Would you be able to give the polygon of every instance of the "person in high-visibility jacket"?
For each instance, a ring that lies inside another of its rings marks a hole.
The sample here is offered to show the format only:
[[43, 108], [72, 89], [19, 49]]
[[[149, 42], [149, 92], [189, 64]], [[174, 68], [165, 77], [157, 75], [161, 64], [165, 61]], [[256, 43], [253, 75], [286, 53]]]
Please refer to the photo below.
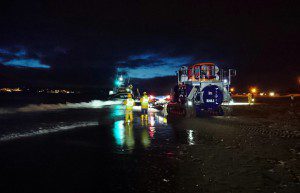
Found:
[[143, 96], [140, 100], [141, 104], [141, 109], [142, 113], [141, 118], [142, 120], [146, 119], [144, 120], [148, 120], [148, 111], [149, 103], [149, 99], [146, 92], [145, 93], [144, 91]]
[[247, 98], [248, 96], [248, 104], [250, 105], [254, 103], [254, 98], [252, 93], [248, 93]]
[[133, 107], [135, 104], [134, 100], [132, 99], [132, 95], [130, 94], [128, 94], [128, 98], [124, 101], [125, 109], [125, 121], [128, 122], [132, 122], [133, 120]]

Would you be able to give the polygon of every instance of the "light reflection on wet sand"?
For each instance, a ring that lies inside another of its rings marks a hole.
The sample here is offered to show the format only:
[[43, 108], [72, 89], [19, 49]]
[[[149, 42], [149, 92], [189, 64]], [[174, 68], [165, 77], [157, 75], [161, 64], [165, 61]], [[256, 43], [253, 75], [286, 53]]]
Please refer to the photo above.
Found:
[[[157, 143], [159, 142], [154, 140], [160, 140], [165, 136], [170, 136], [172, 131], [171, 127], [167, 124], [168, 122], [166, 117], [162, 116], [155, 112], [150, 112], [148, 116], [148, 120], [142, 120], [137, 112], [134, 113], [134, 121], [131, 123], [125, 123], [124, 118], [124, 110], [118, 107], [113, 107], [111, 110], [111, 114], [109, 117], [114, 117], [114, 122], [112, 126], [112, 130], [111, 132], [113, 136], [114, 140], [114, 144], [117, 149], [120, 153], [131, 153], [135, 149], [146, 149], [152, 145], [152, 143]], [[156, 139], [156, 135], [160, 135], [158, 139]]]

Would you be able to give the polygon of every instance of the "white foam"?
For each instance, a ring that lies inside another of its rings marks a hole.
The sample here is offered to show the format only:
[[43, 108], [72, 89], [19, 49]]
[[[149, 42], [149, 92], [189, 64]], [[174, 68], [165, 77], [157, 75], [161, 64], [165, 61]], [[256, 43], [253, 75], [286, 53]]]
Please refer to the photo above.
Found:
[[7, 109], [1, 108], [0, 111], [0, 115], [3, 114], [7, 114], [12, 113], [15, 111], [11, 109]]
[[98, 108], [102, 108], [106, 106], [121, 104], [123, 102], [119, 101], [108, 101], [94, 100], [89, 102], [73, 103], [68, 103], [68, 102], [65, 104], [60, 103], [56, 104], [41, 104], [35, 105], [37, 104], [32, 104], [22, 107], [15, 109], [0, 109], [0, 114], [5, 114], [21, 112], [31, 112], [48, 111], [52, 111], [70, 109], [74, 109], [91, 108], [93, 109]]
[[[222, 105], [225, 106], [242, 106], [249, 105], [249, 103], [247, 102], [237, 102], [231, 101], [229, 102], [223, 102]], [[253, 103], [250, 105], [256, 105], [260, 103], [258, 103]]]
[[69, 130], [81, 127], [83, 127], [98, 126], [98, 122], [79, 122], [69, 125], [63, 125], [50, 128], [40, 128], [36, 130], [20, 133], [22, 132], [19, 132], [13, 133], [1, 136], [0, 139], [0, 141], [8, 141], [16, 139], [24, 138], [29, 137], [33, 137], [35, 136], [48, 134], [58, 132]]
[[[140, 112], [141, 110], [141, 106], [134, 106], [133, 109], [134, 112]], [[154, 108], [148, 108], [148, 112], [154, 112], [152, 113], [156, 112], [158, 112], [160, 111]]]

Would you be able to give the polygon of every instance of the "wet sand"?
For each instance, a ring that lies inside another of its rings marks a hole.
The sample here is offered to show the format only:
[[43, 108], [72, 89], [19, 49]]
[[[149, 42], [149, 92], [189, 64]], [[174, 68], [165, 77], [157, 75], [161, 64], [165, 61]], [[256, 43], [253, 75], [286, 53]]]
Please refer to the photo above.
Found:
[[169, 176], [165, 171], [175, 172], [175, 164], [168, 158], [164, 152], [155, 153], [145, 152], [141, 149], [137, 149], [130, 153], [120, 153], [108, 148], [108, 144], [111, 143], [108, 139], [102, 141], [100, 136], [105, 134], [97, 127], [92, 127], [88, 128], [80, 128], [75, 131], [27, 139], [1, 145], [1, 175], [6, 177], [1, 179], [1, 189], [7, 192], [91, 192], [96, 189], [99, 192], [121, 192], [125, 191], [132, 192], [148, 191], [154, 185], [153, 189], [166, 190], [169, 192], [173, 189], [169, 184], [163, 184], [163, 175]]
[[280, 101], [280, 104], [275, 98], [270, 101], [261, 98], [261, 104], [250, 106], [232, 106], [226, 116], [195, 119], [184, 119], [177, 123], [175, 127], [182, 128], [191, 128], [194, 134], [191, 137], [192, 144], [182, 145], [179, 153], [180, 165], [180, 180], [182, 192], [291, 192], [300, 192], [300, 164], [299, 160], [300, 152], [300, 108], [299, 101], [292, 106], [289, 103]]
[[[207, 117], [188, 119], [176, 117], [170, 117], [166, 120], [158, 113], [154, 113], [150, 116], [148, 125], [140, 123], [139, 112], [135, 112], [135, 122], [131, 125], [123, 125], [122, 110], [110, 109], [87, 113], [88, 112], [76, 112], [72, 117], [82, 121], [97, 121], [99, 125], [76, 128], [70, 130], [22, 138], [0, 143], [0, 174], [5, 177], [0, 181], [1, 192], [164, 192], [295, 192], [299, 192], [300, 169], [299, 158], [300, 154], [299, 133], [299, 109], [297, 104], [295, 109], [296, 115], [286, 104], [280, 108], [267, 105], [260, 105], [248, 107], [235, 106], [226, 117]], [[54, 115], [53, 120], [57, 120]]]

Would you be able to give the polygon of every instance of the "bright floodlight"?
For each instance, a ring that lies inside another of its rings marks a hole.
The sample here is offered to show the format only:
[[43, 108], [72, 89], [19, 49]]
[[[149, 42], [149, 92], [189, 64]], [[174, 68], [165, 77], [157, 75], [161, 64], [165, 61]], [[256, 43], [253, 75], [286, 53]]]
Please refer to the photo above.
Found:
[[251, 93], [256, 93], [257, 92], [257, 88], [251, 88]]
[[274, 95], [275, 97], [275, 93], [273, 92], [269, 92], [269, 96], [273, 97]]
[[115, 79], [115, 84], [116, 86], [120, 86], [122, 83], [120, 81], [116, 80]]

